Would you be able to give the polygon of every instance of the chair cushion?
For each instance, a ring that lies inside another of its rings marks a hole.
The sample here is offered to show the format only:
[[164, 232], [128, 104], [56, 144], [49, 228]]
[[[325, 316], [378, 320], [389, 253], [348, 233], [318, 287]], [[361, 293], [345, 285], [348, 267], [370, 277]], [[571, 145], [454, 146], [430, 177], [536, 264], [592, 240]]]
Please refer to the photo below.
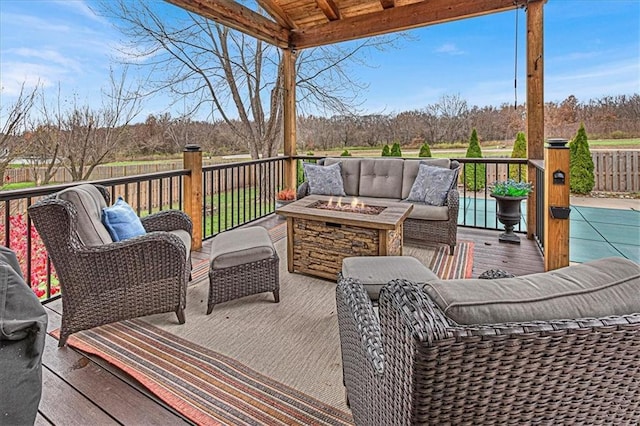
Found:
[[345, 196], [343, 181], [341, 173], [341, 163], [336, 163], [329, 166], [324, 166], [308, 163], [303, 163], [304, 172], [307, 180], [309, 183], [309, 193], [312, 194], [322, 195]]
[[378, 300], [381, 288], [389, 282], [395, 279], [405, 279], [417, 283], [425, 283], [438, 278], [435, 274], [414, 257], [406, 256], [363, 256], [359, 257], [350, 257], [343, 259], [342, 268], [342, 277], [357, 279], [363, 286], [367, 292], [371, 300]]
[[398, 158], [392, 159], [362, 159], [360, 169], [360, 177], [359, 196], [368, 197], [392, 198], [399, 199], [402, 191], [402, 177], [404, 160]]
[[477, 279], [434, 281], [425, 284], [424, 290], [449, 318], [459, 324], [486, 324], [514, 322], [544, 321], [566, 319], [593, 318], [640, 313], [640, 266], [632, 261], [621, 258], [605, 258], [552, 271], [513, 278], [507, 278], [491, 280]]
[[179, 237], [185, 246], [186, 248], [186, 255], [187, 259], [189, 258], [191, 249], [191, 235], [186, 231], [181, 229], [179, 230], [169, 231], [170, 233], [175, 235]]
[[355, 158], [350, 159], [348, 158], [326, 158], [324, 164], [326, 166], [341, 162], [341, 173], [343, 181], [344, 191], [347, 196], [359, 196], [360, 167], [361, 159]]
[[72, 203], [76, 208], [78, 214], [76, 227], [79, 239], [85, 246], [96, 246], [111, 243], [113, 241], [108, 231], [102, 222], [102, 209], [107, 206], [104, 198], [102, 194], [94, 185], [88, 184], [82, 184], [77, 186], [60, 191], [57, 195], [57, 198]]
[[132, 208], [126, 203], [122, 197], [118, 197], [116, 203], [112, 206], [102, 208], [102, 221], [112, 237], [113, 241], [120, 241], [146, 234], [145, 229], [140, 219]]
[[407, 199], [416, 177], [419, 171], [420, 164], [425, 164], [439, 167], [450, 168], [451, 164], [450, 160], [446, 158], [423, 158], [419, 159], [408, 159], [404, 160], [402, 187], [402, 193], [400, 198]]
[[210, 262], [211, 268], [219, 269], [235, 266], [269, 258], [275, 254], [275, 250], [268, 232], [263, 227], [251, 227], [247, 228], [231, 230], [219, 234], [213, 239], [210, 255]]

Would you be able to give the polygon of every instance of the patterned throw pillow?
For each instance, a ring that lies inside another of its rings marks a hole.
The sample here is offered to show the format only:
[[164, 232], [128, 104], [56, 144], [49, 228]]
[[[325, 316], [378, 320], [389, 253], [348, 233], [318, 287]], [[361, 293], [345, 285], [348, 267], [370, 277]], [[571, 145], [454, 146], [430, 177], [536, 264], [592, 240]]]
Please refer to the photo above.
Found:
[[118, 197], [118, 199], [113, 206], [103, 208], [102, 213], [102, 221], [112, 237], [113, 241], [120, 241], [147, 233], [139, 218], [131, 207], [126, 203], [122, 197]]
[[339, 196], [345, 196], [343, 181], [341, 173], [341, 163], [336, 163], [329, 166], [322, 166], [309, 163], [303, 163], [304, 171], [306, 178], [309, 183], [309, 194]]
[[427, 186], [428, 170], [426, 164], [422, 163], [419, 166], [419, 170], [417, 175], [411, 188], [409, 195], [405, 201], [416, 202], [424, 202], [426, 194]]
[[449, 191], [452, 187], [457, 175], [457, 171], [440, 167], [437, 167], [420, 164], [420, 171], [424, 167], [426, 170], [426, 176], [425, 195], [424, 202], [429, 205], [438, 206], [444, 205]]

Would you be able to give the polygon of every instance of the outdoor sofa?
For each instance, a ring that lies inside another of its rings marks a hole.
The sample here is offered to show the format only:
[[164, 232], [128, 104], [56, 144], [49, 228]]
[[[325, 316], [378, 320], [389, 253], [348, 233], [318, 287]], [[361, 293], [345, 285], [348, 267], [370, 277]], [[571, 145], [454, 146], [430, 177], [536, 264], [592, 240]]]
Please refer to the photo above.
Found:
[[443, 281], [434, 276], [424, 284], [395, 279], [381, 289], [377, 313], [363, 285], [357, 279], [340, 277], [336, 295], [344, 377], [347, 395], [356, 425], [471, 424], [640, 424], [640, 265], [622, 258], [608, 258], [547, 272], [514, 278], [451, 280]]
[[[441, 243], [449, 245], [451, 254], [453, 254], [457, 238], [457, 224], [459, 204], [459, 196], [456, 185], [460, 163], [444, 158], [428, 158], [414, 159], [392, 158], [330, 158], [323, 159], [319, 164], [326, 167], [339, 165], [343, 195], [357, 198], [367, 204], [375, 205], [376, 200], [412, 202], [414, 208], [404, 223], [404, 240], [408, 241]], [[421, 188], [413, 187], [420, 172], [420, 164], [447, 169], [452, 172], [446, 177], [450, 180], [442, 185], [435, 179], [421, 179]], [[313, 183], [309, 181], [308, 164], [304, 163], [307, 180], [298, 188], [297, 195], [298, 200], [309, 194], [336, 195], [322, 186], [314, 192]], [[431, 205], [423, 201], [425, 194], [429, 189], [441, 195], [441, 205]]]

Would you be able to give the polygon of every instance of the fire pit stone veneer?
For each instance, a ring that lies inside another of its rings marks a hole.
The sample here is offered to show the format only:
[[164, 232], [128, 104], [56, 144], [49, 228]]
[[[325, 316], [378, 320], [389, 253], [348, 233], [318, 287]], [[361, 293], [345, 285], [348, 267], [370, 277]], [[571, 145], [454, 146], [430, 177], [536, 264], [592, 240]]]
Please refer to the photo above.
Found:
[[403, 234], [403, 222], [413, 207], [410, 203], [398, 203], [380, 202], [378, 206], [364, 206], [348, 207], [351, 199], [347, 198], [341, 208], [336, 207], [328, 208], [330, 197], [320, 196], [308, 196], [276, 211], [287, 218], [287, 263], [289, 272], [299, 272], [334, 280], [341, 270], [343, 258], [355, 256], [385, 256], [402, 254]]

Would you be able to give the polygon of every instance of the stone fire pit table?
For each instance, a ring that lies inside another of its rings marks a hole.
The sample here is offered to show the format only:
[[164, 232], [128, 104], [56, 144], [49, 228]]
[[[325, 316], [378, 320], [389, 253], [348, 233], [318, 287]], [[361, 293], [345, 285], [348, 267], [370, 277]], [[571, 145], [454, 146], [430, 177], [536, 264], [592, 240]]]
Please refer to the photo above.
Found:
[[[324, 208], [331, 198], [334, 205], [339, 197], [312, 195], [277, 209], [275, 212], [287, 218], [287, 264], [289, 272], [300, 272], [328, 279], [335, 280], [342, 267], [342, 260], [347, 257], [360, 256], [393, 256], [402, 255], [403, 241], [403, 223], [413, 208], [413, 204], [405, 203], [369, 200], [365, 206], [369, 213], [346, 210], [332, 210]], [[341, 197], [341, 204], [349, 205], [354, 197]]]

